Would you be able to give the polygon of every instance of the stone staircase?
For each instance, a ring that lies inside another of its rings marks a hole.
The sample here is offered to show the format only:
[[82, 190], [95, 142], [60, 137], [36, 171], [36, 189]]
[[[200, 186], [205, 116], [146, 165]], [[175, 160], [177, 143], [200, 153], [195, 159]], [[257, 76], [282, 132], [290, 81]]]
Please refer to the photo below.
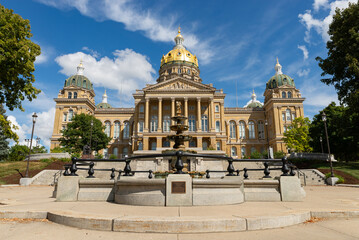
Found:
[[[325, 179], [325, 175], [316, 169], [300, 169], [299, 175], [302, 185], [326, 185]], [[296, 173], [297, 175], [297, 172]]]

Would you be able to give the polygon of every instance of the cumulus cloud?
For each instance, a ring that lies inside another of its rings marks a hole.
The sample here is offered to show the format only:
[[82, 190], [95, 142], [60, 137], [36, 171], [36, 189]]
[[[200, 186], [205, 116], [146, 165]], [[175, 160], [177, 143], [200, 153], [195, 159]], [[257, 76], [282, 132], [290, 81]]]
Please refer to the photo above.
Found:
[[300, 77], [306, 76], [304, 77], [308, 76], [308, 75], [310, 71], [309, 67], [308, 69], [299, 69], [301, 70], [297, 71], [297, 75]]
[[302, 50], [303, 54], [303, 56], [304, 60], [308, 59], [308, 57], [309, 53], [306, 47], [307, 46], [302, 45], [298, 45], [298, 49]]
[[13, 130], [19, 137], [19, 142], [24, 140], [26, 137], [26, 132], [27, 128], [26, 125], [20, 126], [20, 125], [17, 121], [16, 117], [11, 115], [9, 116], [8, 116], [7, 120], [8, 120], [14, 125], [18, 128], [17, 129], [13, 129]]
[[314, 0], [313, 7], [314, 10], [317, 11], [322, 7], [325, 8], [329, 8], [329, 4], [328, 0]]
[[85, 46], [82, 48], [82, 50], [87, 52], [91, 54], [94, 58], [99, 58], [101, 56], [99, 52], [96, 51]]
[[[163, 16], [156, 16], [151, 10], [143, 10], [131, 0], [105, 0], [100, 2], [96, 0], [38, 0], [38, 2], [60, 9], [77, 9], [81, 14], [95, 19], [101, 21], [110, 20], [124, 24], [125, 28], [130, 31], [140, 31], [147, 37], [154, 41], [173, 42], [173, 39], [176, 34], [177, 25], [175, 26], [176, 19], [175, 19], [174, 15], [166, 17], [166, 21], [163, 21]], [[214, 58], [217, 47], [211, 46], [211, 39], [201, 40], [195, 34], [188, 32], [184, 33], [185, 41], [185, 45], [197, 55], [202, 64], [209, 64]]]
[[153, 82], [155, 71], [149, 62], [147, 57], [141, 54], [137, 53], [130, 49], [123, 50], [117, 50], [113, 52], [114, 57], [110, 58], [106, 56], [98, 60], [91, 55], [80, 52], [63, 55], [56, 58], [55, 61], [59, 64], [61, 68], [60, 72], [68, 76], [72, 75], [76, 73], [76, 67], [82, 59], [85, 68], [84, 75], [88, 77], [95, 86], [118, 90], [119, 94], [125, 94], [122, 96], [129, 98], [135, 89], [142, 87], [148, 83]]
[[[333, 19], [333, 16], [335, 13], [336, 8], [343, 9], [347, 8], [349, 5], [349, 3], [355, 3], [358, 1], [356, 0], [336, 0], [338, 1], [331, 2], [329, 5], [330, 11], [328, 16], [327, 16], [323, 19], [319, 19], [315, 18], [311, 11], [312, 10], [308, 10], [303, 14], [299, 14], [298, 16], [300, 20], [301, 23], [305, 26], [307, 31], [306, 31], [304, 40], [309, 43], [310, 41], [310, 33], [313, 28], [322, 38], [324, 42], [327, 42], [330, 38], [328, 34], [329, 26]], [[320, 6], [328, 6], [328, 2], [326, 1], [320, 0], [316, 0], [313, 5], [314, 9], [314, 10], [319, 9]]]

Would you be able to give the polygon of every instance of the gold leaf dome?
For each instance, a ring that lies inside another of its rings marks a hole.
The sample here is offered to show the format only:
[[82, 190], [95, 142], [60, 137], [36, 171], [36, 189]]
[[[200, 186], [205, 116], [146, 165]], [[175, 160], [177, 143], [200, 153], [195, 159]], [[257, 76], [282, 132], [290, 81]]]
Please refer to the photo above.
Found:
[[187, 50], [183, 45], [184, 37], [181, 35], [180, 26], [178, 30], [178, 34], [175, 38], [176, 45], [174, 46], [173, 50], [169, 51], [165, 56], [164, 54], [161, 60], [161, 67], [166, 64], [177, 63], [186, 63], [198, 67], [198, 61], [197, 57]]

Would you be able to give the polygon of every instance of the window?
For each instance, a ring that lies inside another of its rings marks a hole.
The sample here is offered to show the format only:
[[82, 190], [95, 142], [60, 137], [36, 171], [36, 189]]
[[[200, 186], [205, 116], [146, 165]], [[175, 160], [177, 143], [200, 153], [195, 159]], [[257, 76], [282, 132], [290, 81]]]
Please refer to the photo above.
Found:
[[208, 119], [207, 115], [202, 115], [202, 131], [208, 131]]
[[117, 158], [118, 154], [118, 149], [116, 146], [113, 150], [113, 156], [114, 154]]
[[191, 72], [188, 68], [187, 73], [187, 74], [191, 74]]
[[155, 105], [156, 106], [152, 106], [152, 110], [157, 111], [158, 107]]
[[139, 121], [138, 125], [139, 123], [138, 130], [139, 132], [143, 132], [144, 124], [144, 122], [143, 121]]
[[150, 128], [151, 132], [156, 132], [158, 127], [158, 119], [157, 115], [152, 115], [151, 119]]
[[66, 126], [64, 124], [62, 127], [62, 131], [66, 130]]
[[68, 116], [68, 121], [72, 121], [73, 115], [73, 110], [71, 109], [69, 109]]
[[109, 138], [110, 136], [111, 126], [110, 122], [105, 122], [105, 133]]
[[290, 109], [287, 109], [286, 112], [286, 119], [287, 121], [291, 121], [291, 113]]
[[189, 142], [189, 147], [196, 147], [196, 142], [192, 140]]
[[86, 80], [83, 80], [83, 87], [86, 87], [87, 85], [87, 84]]
[[179, 68], [178, 70], [178, 74], [181, 74], [182, 73], [182, 69]]
[[263, 139], [265, 138], [264, 131], [264, 126], [263, 121], [259, 121], [258, 124], [258, 137], [259, 139]]
[[287, 93], [288, 98], [292, 98], [292, 93], [290, 92]]
[[77, 99], [77, 92], [74, 92], [73, 98], [76, 99]]
[[232, 146], [231, 149], [231, 156], [237, 156], [237, 151], [236, 147]]
[[242, 120], [239, 124], [239, 131], [240, 137], [241, 139], [245, 139], [245, 124]]
[[205, 140], [202, 144], [202, 148], [203, 150], [207, 150], [208, 146], [208, 144]]
[[120, 132], [120, 122], [116, 121], [118, 122], [115, 122], [114, 131], [114, 138], [119, 138]]
[[215, 128], [216, 132], [220, 132], [220, 121], [216, 121], [216, 130]]
[[256, 148], [255, 147], [251, 147], [251, 154], [255, 152], [256, 152]]
[[66, 122], [67, 120], [67, 113], [64, 113], [63, 116], [63, 121]]
[[164, 110], [170, 110], [170, 106], [166, 105], [164, 106]]
[[172, 70], [170, 69], [168, 69], [167, 73], [168, 71], [168, 74], [171, 74]]
[[230, 121], [230, 138], [236, 138], [236, 125], [234, 121]]
[[138, 145], [138, 150], [143, 150], [143, 144], [141, 140]]
[[283, 126], [283, 132], [284, 134], [287, 130], [287, 126]]
[[190, 115], [189, 118], [189, 131], [196, 131], [196, 120], [195, 115]]
[[68, 92], [68, 99], [71, 99], [72, 97], [72, 92]]
[[193, 111], [194, 109], [195, 111], [195, 107], [193, 106], [189, 106], [189, 110]]
[[166, 141], [163, 142], [163, 147], [170, 147], [170, 142], [166, 140]]
[[292, 113], [292, 122], [296, 117], [295, 113]]
[[217, 142], [216, 145], [216, 150], [221, 150], [221, 146], [220, 142]]
[[156, 150], [157, 145], [156, 142], [151, 142], [151, 150]]
[[255, 129], [254, 122], [252, 121], [250, 121], [248, 125], [249, 125], [249, 139], [255, 139]]
[[123, 156], [126, 157], [128, 156], [128, 147], [123, 147], [122, 152]]
[[165, 132], [169, 132], [170, 130], [170, 122], [171, 124], [170, 116], [166, 115], [165, 117], [164, 115], [163, 126], [163, 131]]
[[241, 158], [244, 158], [245, 154], [246, 156], [246, 151], [245, 147], [241, 147]]
[[201, 110], [204, 111], [208, 108], [205, 106], [201, 106]]
[[139, 106], [139, 112], [142, 113], [144, 112], [144, 106], [145, 105], [141, 104]]
[[218, 113], [219, 111], [219, 105], [215, 105], [215, 112]]
[[286, 92], [282, 92], [282, 98], [286, 98]]
[[75, 85], [76, 81], [75, 79], [72, 79], [72, 85]]
[[130, 130], [129, 122], [127, 121], [125, 122], [124, 122], [123, 137], [124, 139], [128, 139], [129, 138]]
[[285, 113], [282, 113], [282, 120], [285, 121]]

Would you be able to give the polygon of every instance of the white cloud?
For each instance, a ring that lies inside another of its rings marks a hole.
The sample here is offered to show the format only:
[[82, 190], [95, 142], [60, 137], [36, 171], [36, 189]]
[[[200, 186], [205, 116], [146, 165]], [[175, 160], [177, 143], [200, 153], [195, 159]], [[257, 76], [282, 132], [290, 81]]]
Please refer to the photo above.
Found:
[[[166, 21], [163, 21], [163, 15], [157, 16], [150, 10], [143, 10], [131, 0], [105, 0], [100, 2], [95, 0], [37, 0], [40, 2], [47, 5], [61, 9], [69, 9], [74, 8], [84, 15], [101, 21], [106, 20], [110, 20], [122, 23], [124, 24], [126, 29], [130, 31], [140, 31], [147, 37], [154, 41], [173, 42], [174, 36], [176, 36], [177, 27], [175, 26], [176, 18], [174, 14], [166, 16]], [[202, 64], [208, 64], [213, 60], [216, 53], [220, 51], [219, 49], [211, 45], [211, 39], [201, 40], [194, 34], [187, 30], [183, 35], [185, 39], [184, 44], [197, 55]]]
[[314, 0], [313, 7], [315, 11], [318, 11], [321, 7], [325, 8], [329, 8], [329, 4], [328, 0]]
[[[306, 27], [307, 31], [306, 31], [304, 40], [307, 42], [310, 42], [310, 33], [313, 28], [322, 38], [324, 42], [327, 42], [330, 38], [328, 34], [329, 26], [333, 19], [333, 16], [335, 13], [336, 8], [343, 9], [347, 8], [349, 5], [349, 3], [355, 3], [358, 1], [356, 0], [336, 0], [338, 1], [331, 2], [330, 5], [330, 11], [328, 16], [327, 16], [323, 19], [316, 19], [313, 15], [311, 11], [312, 10], [308, 10], [303, 14], [299, 14], [298, 17], [300, 18], [300, 22]], [[320, 3], [326, 2], [324, 1], [315, 1], [313, 5], [314, 8], [322, 6], [327, 6], [325, 5], [318, 5]], [[314, 4], [317, 2], [317, 5]]]
[[300, 77], [306, 76], [304, 77], [308, 76], [308, 75], [310, 71], [309, 67], [308, 69], [301, 69], [297, 71], [297, 75]]
[[40, 64], [44, 63], [48, 61], [48, 56], [43, 52], [42, 51], [41, 55], [37, 56], [36, 59], [35, 64]]
[[[18, 128], [17, 129], [13, 129], [13, 130], [19, 137], [19, 142], [24, 140], [26, 137], [26, 130], [28, 129], [25, 129], [21, 126], [20, 125], [17, 121], [16, 117], [11, 115], [9, 116], [8, 116], [7, 120], [8, 120], [14, 125]], [[25, 128], [27, 127], [23, 125]]]
[[85, 46], [82, 48], [82, 50], [90, 53], [94, 58], [98, 58], [100, 57], [100, 53], [96, 51]]
[[302, 50], [303, 54], [303, 56], [304, 60], [308, 59], [309, 52], [308, 51], [305, 45], [298, 45], [298, 49]]
[[154, 77], [155, 71], [149, 62], [146, 56], [135, 52], [129, 48], [124, 50], [117, 50], [113, 53], [114, 57], [113, 59], [106, 56], [98, 60], [91, 55], [80, 52], [58, 56], [55, 60], [62, 68], [60, 72], [68, 76], [72, 75], [76, 73], [76, 67], [82, 58], [85, 69], [84, 75], [88, 77], [95, 86], [118, 90], [120, 97], [127, 97], [128, 100], [133, 92], [137, 89], [149, 83], [154, 81]]

